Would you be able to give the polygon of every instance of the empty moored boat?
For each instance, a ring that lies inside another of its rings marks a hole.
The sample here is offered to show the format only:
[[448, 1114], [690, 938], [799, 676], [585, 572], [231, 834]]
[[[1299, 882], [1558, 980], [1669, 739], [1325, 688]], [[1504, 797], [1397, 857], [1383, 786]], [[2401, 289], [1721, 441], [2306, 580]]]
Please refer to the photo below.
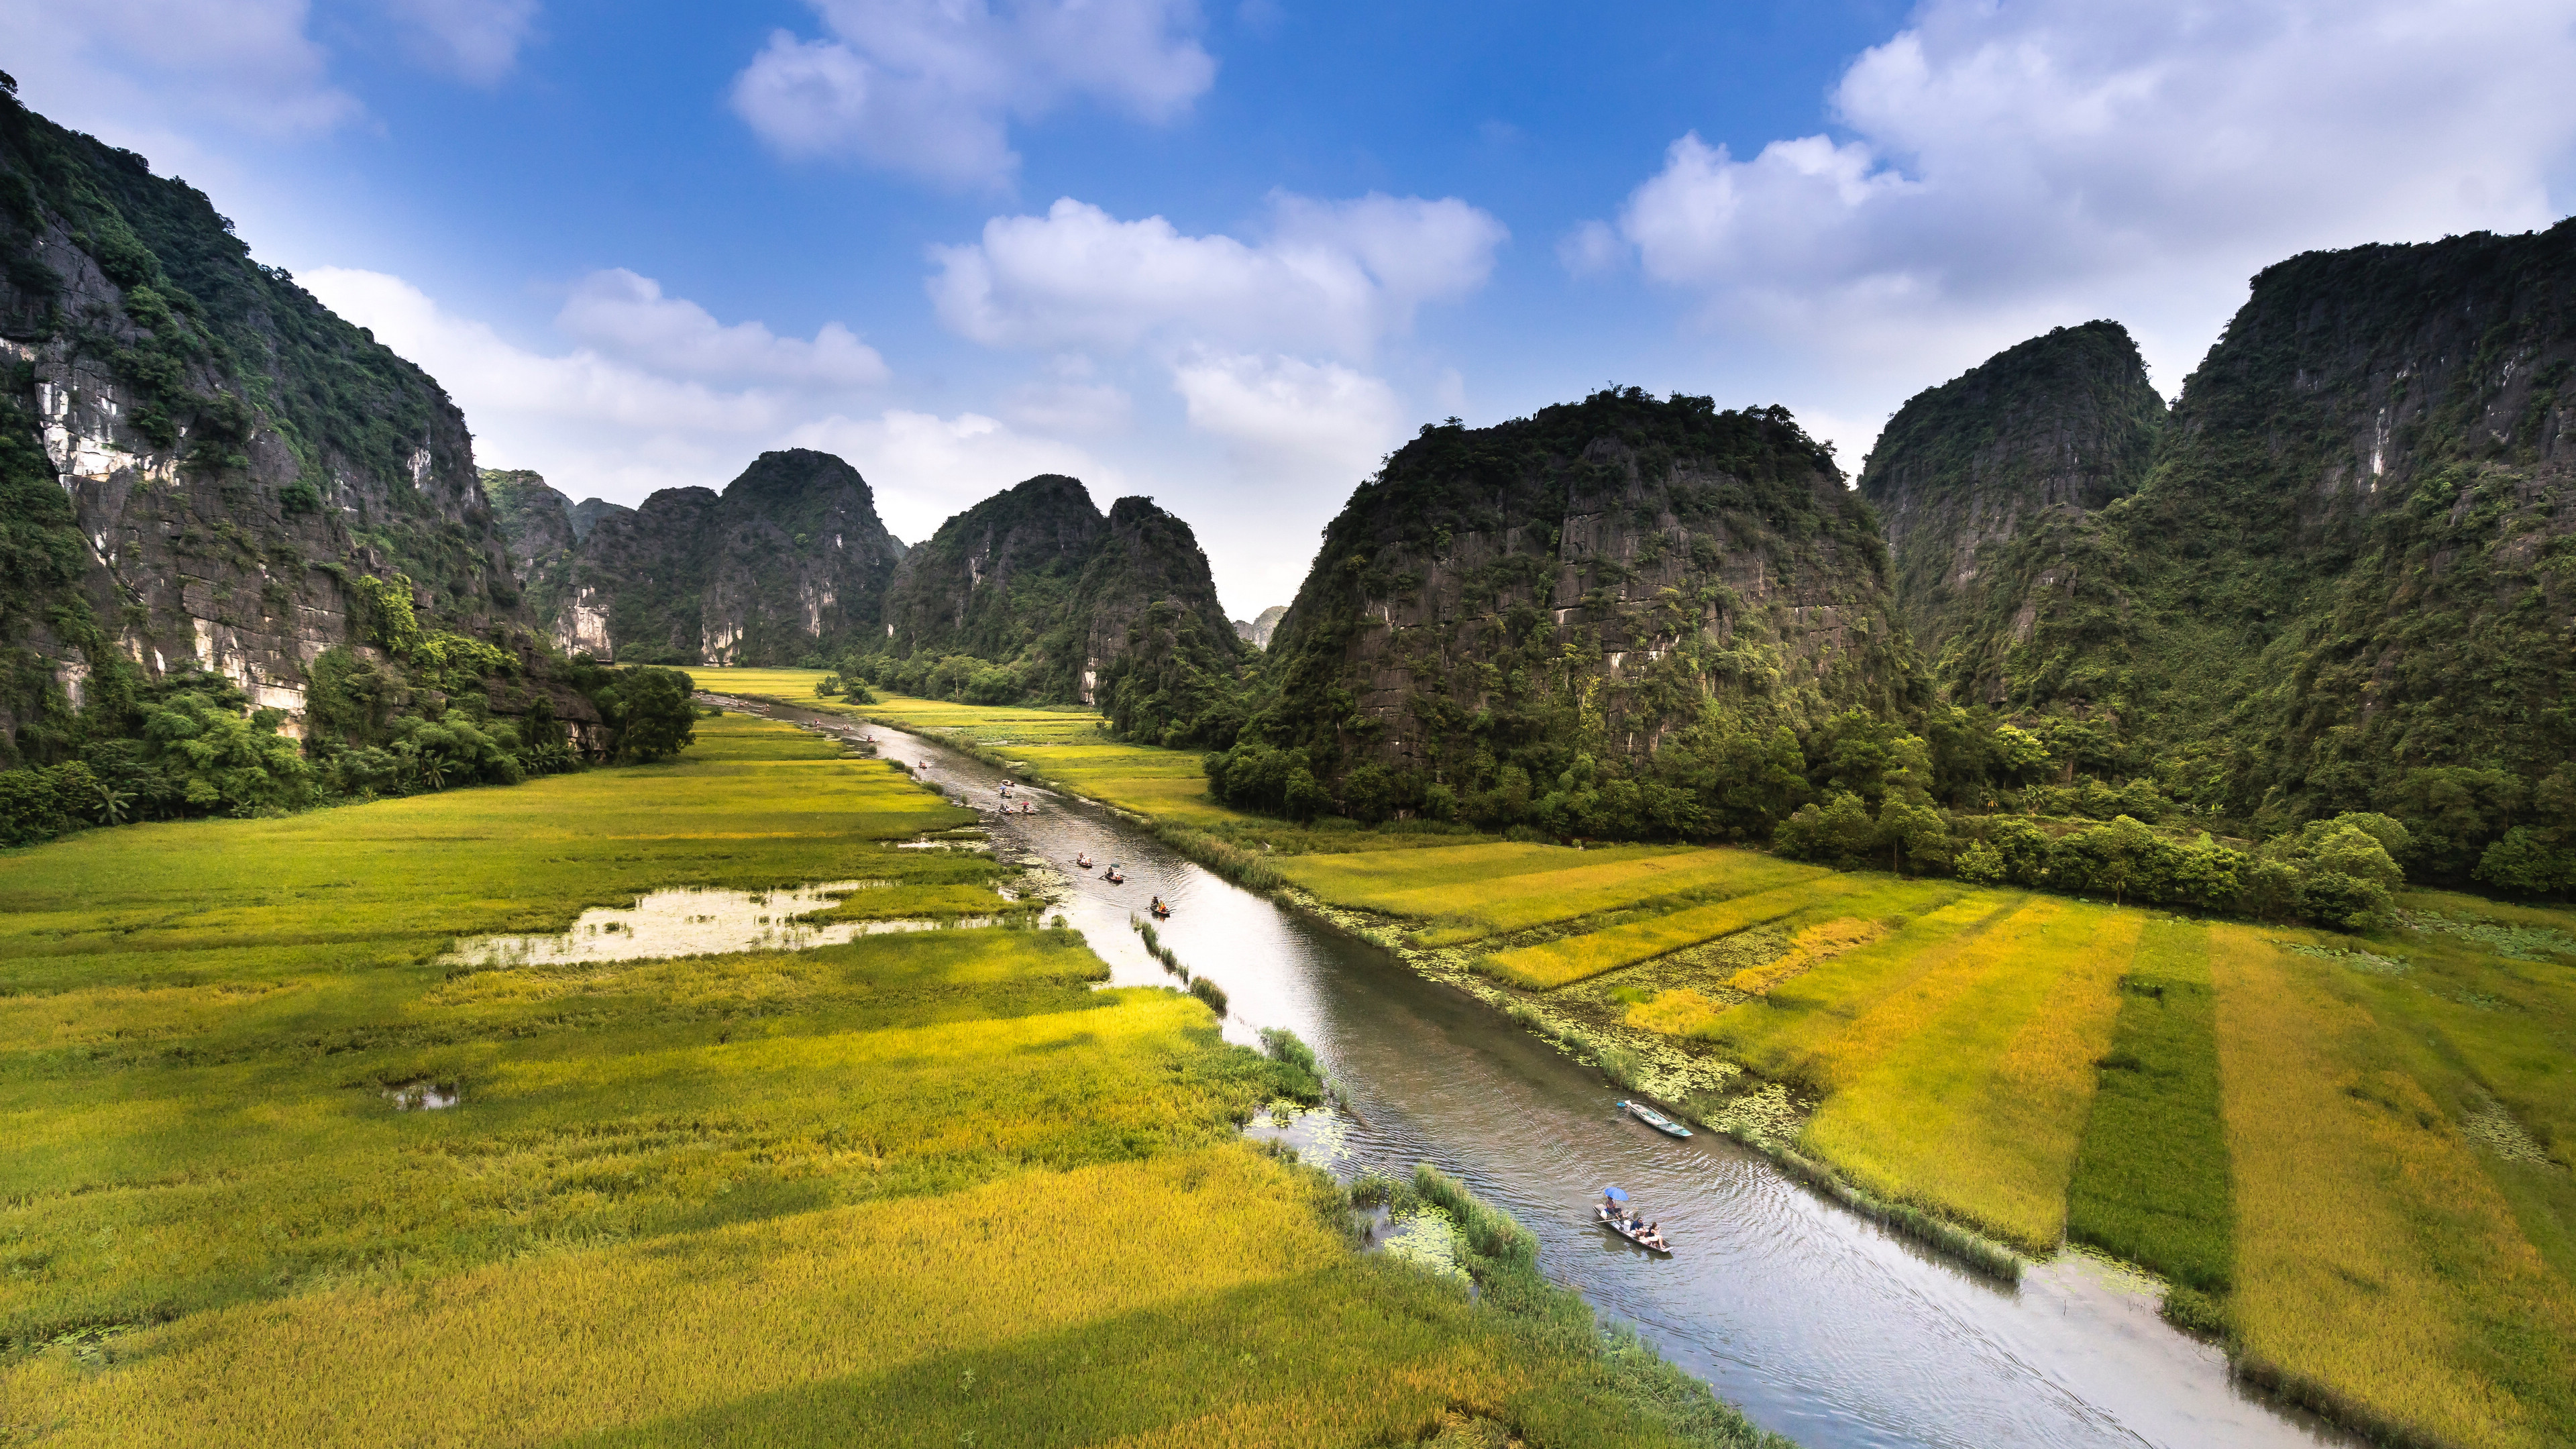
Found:
[[1636, 1101], [1622, 1101], [1618, 1105], [1638, 1120], [1675, 1138], [1688, 1138], [1693, 1135], [1689, 1129], [1652, 1108]]

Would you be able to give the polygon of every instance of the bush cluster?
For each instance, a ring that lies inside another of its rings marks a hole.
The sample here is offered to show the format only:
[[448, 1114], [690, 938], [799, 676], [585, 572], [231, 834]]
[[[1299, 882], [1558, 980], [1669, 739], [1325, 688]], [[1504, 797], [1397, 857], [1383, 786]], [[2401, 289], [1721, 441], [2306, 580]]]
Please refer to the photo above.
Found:
[[2182, 841], [2123, 814], [2101, 824], [2053, 835], [2031, 818], [1961, 816], [1891, 796], [1874, 813], [1855, 794], [1837, 793], [1829, 802], [1804, 806], [1778, 830], [1773, 848], [1787, 857], [1845, 868], [1882, 863], [1892, 870], [1957, 877], [1975, 884], [2005, 883], [2068, 893], [2108, 895], [2115, 904], [2137, 901], [2273, 919], [2300, 919], [2343, 930], [2383, 923], [2392, 918], [2393, 890], [2405, 881], [2399, 861], [2414, 844], [2404, 826], [2383, 814], [2355, 813], [2309, 824], [2248, 851], [2215, 842], [2206, 832]]

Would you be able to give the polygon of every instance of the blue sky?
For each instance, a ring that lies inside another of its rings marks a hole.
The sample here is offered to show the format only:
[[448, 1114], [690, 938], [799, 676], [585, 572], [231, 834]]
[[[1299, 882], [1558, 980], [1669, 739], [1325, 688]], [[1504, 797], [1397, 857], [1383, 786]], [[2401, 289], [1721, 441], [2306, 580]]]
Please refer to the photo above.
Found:
[[727, 481], [763, 447], [823, 446], [856, 462], [907, 541], [994, 489], [1048, 469], [1085, 477], [1097, 500], [1148, 492], [1196, 524], [1235, 614], [1290, 597], [1324, 523], [1387, 449], [1445, 415], [1491, 423], [1613, 382], [1791, 407], [1853, 467], [1902, 399], [2047, 326], [2113, 316], [2139, 335], [2159, 386], [2175, 391], [2263, 265], [2309, 248], [2548, 225], [2576, 199], [2576, 4], [2423, 0], [2209, 5], [1948, 0], [1704, 6], [1328, 5], [1289, 0], [841, 0], [692, 7], [571, 0], [0, 0], [0, 58], [37, 110], [135, 149], [208, 190], [256, 250], [437, 375], [465, 409], [486, 466], [534, 466], [576, 498]]

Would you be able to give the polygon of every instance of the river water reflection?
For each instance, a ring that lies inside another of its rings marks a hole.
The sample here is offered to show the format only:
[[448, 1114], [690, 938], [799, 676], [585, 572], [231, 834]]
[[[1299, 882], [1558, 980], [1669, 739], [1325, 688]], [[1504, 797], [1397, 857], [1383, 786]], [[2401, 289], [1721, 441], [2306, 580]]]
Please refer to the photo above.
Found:
[[[1159, 933], [1191, 970], [1216, 980], [1231, 999], [1226, 1035], [1247, 1043], [1263, 1025], [1295, 1029], [1350, 1091], [1354, 1119], [1290, 1129], [1308, 1157], [1343, 1174], [1433, 1161], [1536, 1232], [1543, 1270], [1610, 1316], [1634, 1324], [1664, 1354], [1768, 1426], [1816, 1449], [1933, 1445], [1962, 1449], [2348, 1445], [2360, 1442], [2249, 1397], [2229, 1383], [2222, 1355], [2163, 1326], [2152, 1287], [2109, 1265], [2065, 1255], [2006, 1289], [1822, 1199], [1723, 1137], [1665, 1138], [1615, 1113], [1616, 1089], [1472, 999], [1419, 977], [1386, 954], [1223, 882], [1101, 808], [1028, 789], [1041, 812], [989, 820], [1002, 855], [1039, 854], [1072, 879], [1062, 910], [1125, 984], [1172, 984], [1128, 924], [1157, 893], [1175, 909]], [[871, 741], [931, 784], [991, 812], [1001, 772], [918, 737], [774, 704], [763, 711]], [[1589, 1205], [1609, 1183], [1623, 1187], [1675, 1244], [1672, 1258], [1658, 1261], [1592, 1227]], [[1109, 861], [1126, 864], [1124, 887], [1098, 878]], [[1071, 866], [1078, 851], [1098, 863], [1089, 873]]]

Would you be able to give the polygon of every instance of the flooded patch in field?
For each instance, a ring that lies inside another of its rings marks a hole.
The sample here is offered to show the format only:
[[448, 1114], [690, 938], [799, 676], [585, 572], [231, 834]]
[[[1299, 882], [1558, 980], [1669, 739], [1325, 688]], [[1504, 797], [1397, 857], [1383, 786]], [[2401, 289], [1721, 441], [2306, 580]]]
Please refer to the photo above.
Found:
[[440, 1110], [455, 1107], [462, 1094], [456, 1085], [422, 1081], [415, 1081], [386, 1088], [384, 1094], [393, 1104], [397, 1111]]
[[451, 966], [498, 967], [657, 959], [755, 951], [792, 951], [845, 943], [864, 936], [994, 924], [992, 917], [894, 919], [859, 922], [817, 922], [808, 918], [858, 891], [891, 887], [891, 880], [854, 880], [762, 892], [715, 889], [677, 889], [649, 893], [630, 909], [597, 908], [584, 912], [567, 932], [557, 935], [480, 937], [465, 941], [438, 963]]
[[910, 840], [892, 843], [895, 849], [991, 853], [992, 846], [989, 840], [923, 836]]

